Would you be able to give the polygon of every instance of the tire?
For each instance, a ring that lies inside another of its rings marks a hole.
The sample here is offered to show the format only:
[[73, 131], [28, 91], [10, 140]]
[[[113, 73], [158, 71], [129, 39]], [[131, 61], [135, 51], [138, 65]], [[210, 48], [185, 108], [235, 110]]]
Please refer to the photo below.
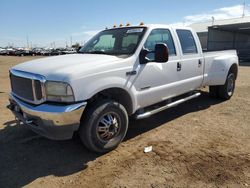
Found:
[[218, 98], [219, 96], [219, 86], [209, 86], [209, 92], [210, 96], [214, 98]]
[[114, 149], [121, 143], [125, 136], [128, 128], [128, 117], [127, 112], [123, 105], [111, 100], [103, 100], [98, 103], [94, 105], [87, 109], [85, 114], [83, 114], [79, 131], [80, 138], [83, 144], [90, 150], [99, 153], [104, 153], [110, 151]]
[[219, 87], [219, 97], [223, 99], [228, 100], [233, 96], [235, 88], [235, 84], [236, 76], [234, 72], [229, 72], [228, 77], [227, 75], [227, 79], [225, 83], [225, 84]]

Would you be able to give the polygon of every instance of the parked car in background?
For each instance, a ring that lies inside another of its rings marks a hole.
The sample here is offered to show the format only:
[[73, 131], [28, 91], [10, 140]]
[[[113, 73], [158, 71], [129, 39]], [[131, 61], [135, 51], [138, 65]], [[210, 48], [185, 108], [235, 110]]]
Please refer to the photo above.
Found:
[[50, 56], [51, 55], [51, 51], [53, 50], [50, 49], [44, 49], [40, 51], [41, 55], [46, 56]]
[[34, 51], [30, 50], [16, 50], [15, 53], [16, 56], [35, 56], [36, 54]]
[[77, 50], [73, 48], [68, 48], [64, 49], [63, 53], [64, 51], [64, 54], [72, 54], [77, 53]]
[[13, 48], [7, 48], [6, 51], [6, 55], [13, 56], [15, 55], [15, 51], [17, 51]]
[[41, 48], [33, 48], [32, 50], [36, 56], [38, 56], [43, 55], [40, 53], [44, 50]]
[[51, 50], [50, 56], [51, 54], [52, 56], [55, 55], [61, 55], [65, 54], [64, 49], [62, 48], [58, 48]]
[[6, 48], [8, 49], [2, 48], [0, 50], [0, 55], [7, 55], [24, 56], [33, 56], [37, 55], [48, 56], [62, 55], [67, 54], [72, 54], [77, 53], [76, 49], [72, 48], [55, 48], [57, 49], [51, 48], [36, 48], [30, 49], [24, 48], [20, 47], [22, 48]]
[[7, 50], [3, 48], [1, 48], [0, 51], [0, 55], [7, 55]]

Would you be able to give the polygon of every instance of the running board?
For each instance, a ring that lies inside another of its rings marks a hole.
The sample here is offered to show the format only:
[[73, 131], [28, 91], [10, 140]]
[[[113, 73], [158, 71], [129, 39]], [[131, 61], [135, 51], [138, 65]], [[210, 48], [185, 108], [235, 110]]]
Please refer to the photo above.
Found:
[[142, 119], [147, 118], [154, 114], [158, 113], [169, 108], [174, 107], [182, 103], [195, 98], [199, 97], [202, 94], [200, 93], [196, 93], [192, 95], [184, 98], [168, 104], [159, 108], [155, 109], [151, 111], [145, 112], [141, 114], [136, 115], [136, 119]]

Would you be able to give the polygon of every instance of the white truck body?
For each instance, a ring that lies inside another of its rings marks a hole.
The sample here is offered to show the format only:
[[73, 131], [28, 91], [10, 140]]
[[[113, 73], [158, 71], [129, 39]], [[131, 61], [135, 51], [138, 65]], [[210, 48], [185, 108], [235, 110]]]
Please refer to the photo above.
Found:
[[[37, 74], [45, 76], [47, 80], [62, 81], [69, 83], [72, 87], [74, 92], [76, 101], [84, 101], [89, 99], [97, 93], [103, 90], [111, 88], [120, 88], [125, 90], [129, 93], [133, 103], [133, 113], [139, 109], [173, 97], [204, 86], [215, 85], [224, 85], [228, 72], [232, 64], [238, 64], [238, 58], [235, 50], [230, 50], [214, 52], [209, 52], [203, 53], [199, 40], [195, 32], [189, 28], [179, 27], [174, 28], [163, 25], [149, 25], [144, 37], [140, 45], [134, 55], [125, 59], [113, 56], [94, 54], [77, 54], [52, 57], [35, 60], [22, 64], [16, 65], [13, 69]], [[152, 30], [158, 28], [165, 28], [171, 31], [176, 47], [177, 55], [170, 57], [168, 63], [159, 64], [154, 62], [141, 65], [138, 58], [140, 52], [148, 36]], [[198, 54], [183, 55], [180, 48], [180, 44], [175, 32], [176, 29], [186, 29], [191, 30], [195, 38], [198, 49]], [[139, 75], [128, 77], [125, 73], [132, 70], [136, 70]], [[176, 62], [182, 62], [182, 71], [176, 72]], [[198, 67], [198, 60], [202, 60], [202, 65]]]
[[[198, 89], [204, 86], [215, 86], [225, 84], [229, 71], [232, 66], [238, 66], [238, 58], [235, 50], [231, 50], [214, 52], [209, 52], [203, 53], [197, 34], [192, 29], [184, 27], [172, 27], [165, 25], [147, 25], [142, 27], [146, 30], [138, 46], [133, 54], [129, 56], [118, 56], [103, 54], [75, 54], [52, 57], [34, 60], [14, 66], [11, 70], [40, 75], [47, 81], [55, 81], [68, 83], [72, 88], [74, 96], [74, 102], [88, 102], [92, 97], [105, 90], [117, 88], [127, 93], [130, 99], [131, 108], [127, 110], [130, 115], [135, 114], [139, 110], [152, 105]], [[171, 33], [176, 53], [175, 55], [170, 55], [167, 63], [158, 63], [153, 61], [142, 65], [139, 57], [147, 39], [152, 31], [158, 29], [166, 29]], [[181, 30], [190, 31], [193, 36], [198, 53], [192, 53], [184, 54], [182, 51], [181, 43], [176, 31]], [[18, 97], [12, 90], [11, 99], [15, 101]], [[42, 100], [41, 105], [45, 104], [47, 100]], [[20, 99], [24, 103], [27, 101]], [[80, 121], [80, 117], [75, 122]]]

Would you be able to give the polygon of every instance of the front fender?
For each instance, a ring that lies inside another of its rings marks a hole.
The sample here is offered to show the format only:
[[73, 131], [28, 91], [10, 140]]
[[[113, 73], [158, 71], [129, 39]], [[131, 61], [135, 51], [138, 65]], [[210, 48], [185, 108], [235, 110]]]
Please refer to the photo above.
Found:
[[91, 98], [96, 94], [104, 90], [114, 88], [119, 88], [125, 90], [129, 95], [132, 101], [133, 108], [133, 112], [135, 111], [137, 104], [136, 97], [136, 91], [133, 85], [127, 77], [127, 79], [119, 77], [111, 76], [113, 77], [97, 78], [89, 80], [85, 79], [74, 84], [75, 91], [75, 97], [77, 101], [81, 101], [90, 99]]

